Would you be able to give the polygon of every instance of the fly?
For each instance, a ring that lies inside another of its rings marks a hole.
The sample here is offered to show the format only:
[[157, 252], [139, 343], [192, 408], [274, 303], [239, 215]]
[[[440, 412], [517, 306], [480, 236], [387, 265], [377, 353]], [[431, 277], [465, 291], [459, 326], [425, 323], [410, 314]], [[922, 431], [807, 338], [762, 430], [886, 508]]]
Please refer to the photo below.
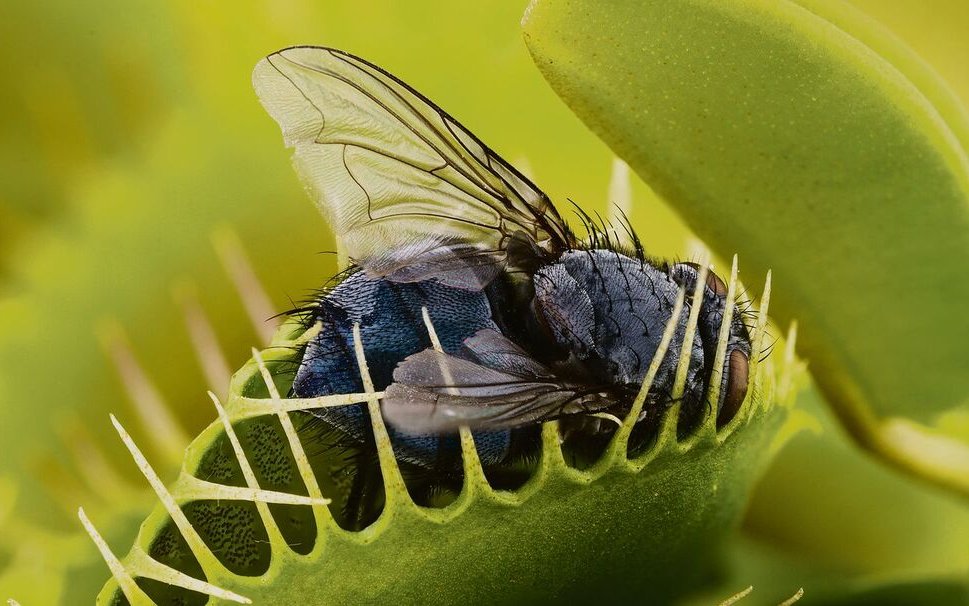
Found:
[[[324, 328], [304, 350], [291, 392], [296, 398], [362, 391], [353, 351], [352, 325], [358, 324], [375, 387], [386, 392], [381, 406], [399, 459], [423, 469], [453, 468], [459, 448], [455, 432], [461, 425], [471, 428], [484, 466], [505, 462], [521, 438], [545, 420], [556, 419], [596, 435], [631, 407], [669, 320], [680, 288], [692, 293], [700, 272], [696, 265], [649, 259], [630, 228], [634, 246], [626, 248], [615, 243], [605, 228], [579, 212], [591, 235], [587, 241], [578, 239], [543, 192], [450, 116], [412, 88], [375, 65], [336, 49], [296, 46], [270, 55], [256, 66], [252, 80], [261, 102], [281, 127], [286, 145], [294, 149], [294, 164], [310, 195], [333, 227], [353, 263], [353, 270], [314, 304], [309, 315]], [[720, 385], [708, 385], [728, 290], [717, 276], [709, 272], [701, 300], [686, 303], [701, 306], [680, 409], [687, 424], [700, 419], [711, 388], [717, 390], [717, 423], [722, 426], [735, 415], [746, 394], [751, 343], [740, 313], [732, 320]], [[643, 417], [657, 419], [668, 407], [688, 319], [684, 312], [653, 384]], [[313, 413], [349, 441], [365, 442], [369, 425], [364, 408], [346, 407]], [[421, 313], [426, 307], [444, 350], [433, 349]]]

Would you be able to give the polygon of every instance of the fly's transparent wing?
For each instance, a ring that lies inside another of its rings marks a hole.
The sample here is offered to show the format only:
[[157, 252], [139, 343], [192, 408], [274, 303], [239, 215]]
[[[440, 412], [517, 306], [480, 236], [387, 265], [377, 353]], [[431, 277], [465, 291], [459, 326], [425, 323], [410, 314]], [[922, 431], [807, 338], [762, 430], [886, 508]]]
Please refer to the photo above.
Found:
[[[435, 277], [444, 282], [466, 288], [481, 288], [509, 261], [509, 247], [537, 255], [555, 256], [573, 245], [573, 238], [546, 196], [450, 116], [401, 81], [364, 60], [331, 48], [295, 47], [278, 52], [260, 61], [253, 73], [254, 86], [263, 105], [281, 127], [286, 144], [295, 149], [294, 162], [305, 185], [341, 239], [351, 259], [370, 273], [398, 281], [416, 281]], [[514, 241], [524, 239], [530, 246], [514, 246]]]
[[506, 338], [494, 331], [484, 330], [464, 342], [465, 347], [477, 360], [467, 360], [431, 349], [414, 354], [403, 361], [394, 372], [394, 382], [387, 388], [383, 402], [383, 413], [386, 420], [399, 429], [414, 433], [437, 433], [453, 431], [463, 425], [476, 429], [499, 429], [523, 426], [572, 414], [589, 413], [604, 409], [616, 403], [607, 394], [592, 386], [566, 381], [555, 375]]

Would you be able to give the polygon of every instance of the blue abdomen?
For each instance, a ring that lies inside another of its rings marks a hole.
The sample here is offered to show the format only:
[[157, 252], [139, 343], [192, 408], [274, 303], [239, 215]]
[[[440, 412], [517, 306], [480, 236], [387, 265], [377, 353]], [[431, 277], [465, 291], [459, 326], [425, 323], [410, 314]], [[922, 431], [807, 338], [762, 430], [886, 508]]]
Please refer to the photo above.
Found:
[[[322, 322], [322, 331], [307, 347], [293, 385], [295, 397], [307, 397], [364, 391], [355, 357], [352, 332], [353, 323], [358, 323], [370, 373], [376, 389], [383, 390], [392, 382], [394, 367], [407, 356], [432, 347], [422, 316], [422, 307], [426, 307], [445, 352], [459, 351], [463, 341], [481, 329], [499, 330], [492, 318], [491, 308], [486, 294], [448, 287], [435, 282], [397, 283], [368, 277], [361, 271], [350, 276], [320, 300], [316, 318]], [[397, 458], [428, 468], [439, 467], [442, 461], [454, 461], [460, 466], [459, 443], [456, 435], [421, 435], [403, 434], [388, 426]], [[368, 418], [361, 404], [314, 411], [315, 416], [362, 443], [370, 430]], [[486, 465], [502, 462], [509, 449], [510, 432], [475, 432], [475, 441], [482, 463]]]

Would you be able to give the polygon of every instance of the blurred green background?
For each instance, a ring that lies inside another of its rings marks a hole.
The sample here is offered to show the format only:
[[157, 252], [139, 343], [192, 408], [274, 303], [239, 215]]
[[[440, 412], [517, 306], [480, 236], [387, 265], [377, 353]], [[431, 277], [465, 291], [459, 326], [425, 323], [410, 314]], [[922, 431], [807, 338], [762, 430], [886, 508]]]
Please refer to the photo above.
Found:
[[[612, 155], [557, 99], [530, 61], [518, 27], [526, 3], [284, 1], [252, 3], [8, 2], [0, 11], [0, 74], [4, 89], [0, 106], [0, 598], [15, 597], [24, 604], [81, 603], [90, 600], [109, 573], [77, 523], [75, 509], [83, 504], [117, 552], [125, 552], [149, 505], [148, 493], [106, 419], [111, 410], [124, 421], [135, 416], [98, 336], [108, 321], [123, 325], [137, 356], [190, 436], [215, 418], [172, 290], [179, 284], [193, 284], [233, 368], [249, 357], [249, 347], [259, 343], [212, 247], [212, 233], [227, 225], [237, 232], [277, 311], [308, 297], [334, 270], [332, 235], [298, 185], [276, 126], [264, 113], [251, 90], [250, 71], [261, 55], [298, 43], [333, 46], [361, 55], [399, 76], [445, 108], [506, 158], [527, 168], [561, 209], [569, 198], [591, 210], [606, 208]], [[842, 596], [897, 583], [960, 585], [969, 570], [969, 512], [965, 504], [886, 471], [850, 447], [809, 391], [803, 408], [819, 420], [782, 453], [753, 500], [726, 586], [776, 583], [778, 590], [814, 583]], [[968, 101], [969, 5], [962, 0], [856, 0], [857, 4], [912, 46]], [[690, 233], [641, 183], [636, 182], [632, 218], [651, 255], [687, 256]], [[82, 435], [82, 426], [131, 485], [106, 495], [102, 478], [85, 478], [75, 462]], [[172, 477], [176, 468], [148, 448], [164, 479]], [[150, 444], [136, 423], [127, 423], [137, 441]]]

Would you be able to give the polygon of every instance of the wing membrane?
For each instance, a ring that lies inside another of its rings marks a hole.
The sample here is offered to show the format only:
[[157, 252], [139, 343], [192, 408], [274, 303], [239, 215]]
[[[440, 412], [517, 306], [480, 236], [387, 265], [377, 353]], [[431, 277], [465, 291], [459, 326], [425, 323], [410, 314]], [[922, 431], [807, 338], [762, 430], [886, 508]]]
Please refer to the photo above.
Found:
[[[256, 66], [252, 81], [262, 104], [281, 126], [286, 144], [295, 149], [294, 163], [309, 192], [342, 240], [351, 258], [370, 273], [405, 282], [435, 277], [461, 287], [481, 287], [508, 261], [508, 248], [513, 236], [523, 235], [537, 246], [532, 249], [553, 256], [574, 245], [572, 236], [545, 195], [450, 116], [396, 78], [357, 57], [331, 49], [299, 46], [270, 55]], [[457, 249], [465, 254], [448, 256]]]
[[389, 422], [400, 429], [416, 433], [433, 433], [453, 431], [464, 424], [476, 429], [498, 429], [516, 427], [551, 419], [566, 415], [593, 412], [607, 408], [616, 403], [592, 386], [562, 380], [509, 340], [494, 331], [484, 330], [464, 342], [465, 349], [477, 360], [466, 360], [430, 348], [406, 358], [394, 371], [394, 382], [387, 388], [383, 402], [383, 413]]

